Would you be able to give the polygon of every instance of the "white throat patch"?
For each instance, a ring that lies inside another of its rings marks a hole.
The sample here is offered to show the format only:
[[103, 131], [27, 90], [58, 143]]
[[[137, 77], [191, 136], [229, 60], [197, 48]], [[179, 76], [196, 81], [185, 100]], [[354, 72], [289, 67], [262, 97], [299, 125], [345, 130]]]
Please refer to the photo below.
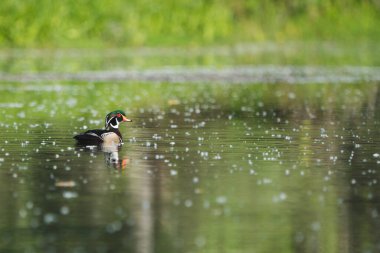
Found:
[[109, 120], [108, 121], [107, 123], [106, 121], [106, 125], [110, 125], [112, 127], [117, 129], [119, 126], [119, 122], [116, 118], [116, 124], [114, 125], [110, 122], [115, 118], [117, 117], [113, 117]]

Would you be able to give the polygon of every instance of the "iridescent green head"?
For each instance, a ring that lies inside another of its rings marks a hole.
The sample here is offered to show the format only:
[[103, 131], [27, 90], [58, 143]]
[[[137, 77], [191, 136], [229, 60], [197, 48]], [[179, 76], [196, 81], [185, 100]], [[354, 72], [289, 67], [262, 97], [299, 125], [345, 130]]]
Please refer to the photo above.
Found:
[[107, 114], [105, 120], [105, 128], [107, 129], [111, 127], [114, 128], [118, 128], [120, 122], [130, 122], [133, 120], [128, 119], [126, 116], [124, 111], [122, 110], [116, 110]]

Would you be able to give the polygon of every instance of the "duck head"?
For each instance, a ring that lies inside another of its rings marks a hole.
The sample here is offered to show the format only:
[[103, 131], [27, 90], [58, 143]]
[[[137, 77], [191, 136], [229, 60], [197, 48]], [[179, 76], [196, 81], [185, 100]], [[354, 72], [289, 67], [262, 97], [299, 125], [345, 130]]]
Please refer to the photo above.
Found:
[[105, 119], [105, 127], [106, 129], [113, 128], [118, 128], [120, 123], [123, 122], [130, 122], [133, 120], [128, 119], [125, 114], [124, 111], [120, 110], [116, 110], [107, 114], [107, 115]]

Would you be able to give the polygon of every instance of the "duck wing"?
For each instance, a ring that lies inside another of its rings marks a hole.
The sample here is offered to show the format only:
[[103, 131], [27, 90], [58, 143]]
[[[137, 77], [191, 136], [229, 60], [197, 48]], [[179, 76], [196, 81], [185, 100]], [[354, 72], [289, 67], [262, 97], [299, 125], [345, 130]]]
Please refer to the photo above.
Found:
[[97, 145], [103, 143], [104, 140], [102, 136], [105, 133], [109, 132], [108, 130], [96, 129], [94, 130], [90, 130], [80, 134], [74, 136], [73, 138], [77, 140], [78, 142], [79, 143], [89, 145]]

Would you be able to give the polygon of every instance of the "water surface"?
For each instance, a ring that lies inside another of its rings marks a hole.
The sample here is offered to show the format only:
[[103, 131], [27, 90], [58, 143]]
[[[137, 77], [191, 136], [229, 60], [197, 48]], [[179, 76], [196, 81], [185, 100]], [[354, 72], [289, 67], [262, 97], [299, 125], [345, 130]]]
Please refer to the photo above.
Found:
[[[380, 161], [380, 88], [378, 80], [335, 81], [287, 83], [282, 81], [273, 83], [247, 82], [243, 84], [211, 81], [177, 83], [110, 80], [38, 80], [34, 82], [2, 79], [0, 107], [0, 201], [0, 252], [375, 252], [379, 251], [380, 211], [379, 167]], [[125, 110], [133, 122], [120, 128], [124, 138], [124, 144], [119, 150], [104, 150], [94, 147], [78, 147], [71, 136], [89, 129], [102, 127], [104, 115], [117, 108]], [[118, 162], [111, 162], [117, 156]]]

